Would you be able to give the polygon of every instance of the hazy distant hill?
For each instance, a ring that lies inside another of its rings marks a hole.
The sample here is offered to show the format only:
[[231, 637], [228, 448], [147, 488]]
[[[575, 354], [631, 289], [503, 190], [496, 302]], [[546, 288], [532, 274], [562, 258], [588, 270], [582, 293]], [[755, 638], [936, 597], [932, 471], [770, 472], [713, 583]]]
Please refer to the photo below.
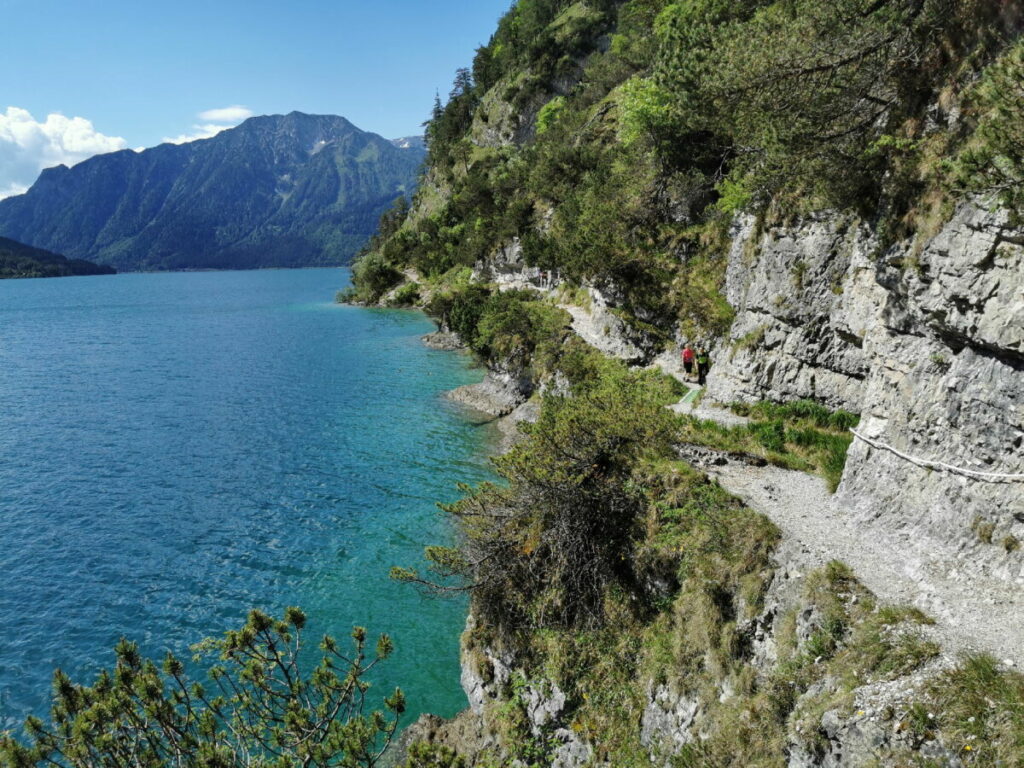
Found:
[[0, 201], [0, 234], [44, 248], [128, 270], [305, 266], [345, 263], [374, 231], [380, 215], [399, 194], [412, 191], [424, 153], [417, 141], [395, 143], [357, 128], [342, 117], [293, 114], [255, 117], [212, 138], [180, 145], [165, 144], [139, 153], [129, 150], [97, 156], [70, 168], [63, 166], [46, 170], [26, 194]]
[[107, 266], [101, 266], [85, 260], [70, 260], [60, 255], [36, 248], [5, 238], [0, 238], [0, 279], [11, 278], [51, 277], [81, 275], [113, 274], [115, 270]]

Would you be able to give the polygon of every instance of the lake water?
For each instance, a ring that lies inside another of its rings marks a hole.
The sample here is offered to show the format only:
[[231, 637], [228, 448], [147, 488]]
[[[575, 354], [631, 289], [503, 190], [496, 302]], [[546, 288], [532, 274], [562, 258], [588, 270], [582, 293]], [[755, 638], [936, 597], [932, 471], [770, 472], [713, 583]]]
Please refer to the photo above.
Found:
[[186, 655], [189, 644], [240, 625], [251, 606], [279, 614], [286, 605], [302, 606], [310, 616], [310, 634], [346, 636], [354, 623], [394, 636], [397, 652], [376, 677], [378, 695], [400, 683], [410, 700], [410, 720], [421, 710], [449, 716], [466, 705], [458, 683], [458, 637], [466, 614], [463, 602], [428, 598], [387, 578], [390, 565], [419, 563], [423, 545], [450, 539], [452, 532], [434, 502], [456, 498], [455, 483], [487, 479], [487, 431], [470, 423], [440, 397], [443, 391], [481, 378], [465, 356], [425, 349], [418, 338], [434, 328], [422, 314], [336, 306], [332, 298], [348, 277], [337, 269], [171, 274], [0, 281], [0, 727], [13, 727], [28, 713], [47, 710], [51, 671], [58, 665], [82, 683], [113, 660], [112, 647], [122, 635], [139, 642], [145, 654], [160, 655], [167, 648]]

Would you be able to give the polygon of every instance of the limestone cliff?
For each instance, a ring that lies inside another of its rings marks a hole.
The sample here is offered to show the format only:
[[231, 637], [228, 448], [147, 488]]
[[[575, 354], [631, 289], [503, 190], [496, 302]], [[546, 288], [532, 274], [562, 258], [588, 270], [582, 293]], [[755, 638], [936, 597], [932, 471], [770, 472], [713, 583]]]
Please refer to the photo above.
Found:
[[[922, 243], [907, 241], [882, 249], [872, 228], [848, 217], [825, 213], [792, 226], [760, 230], [751, 217], [740, 221], [728, 263], [727, 295], [738, 314], [727, 339], [720, 344], [709, 382], [708, 395], [725, 402], [810, 398], [863, 414], [859, 431], [878, 444], [857, 440], [852, 446], [839, 492], [842, 502], [861, 519], [867, 533], [874, 525], [906, 533], [907, 546], [936, 565], [967, 579], [982, 574], [1024, 585], [1024, 559], [1016, 543], [1024, 540], [1024, 484], [922, 467], [879, 445], [885, 444], [907, 455], [980, 473], [1024, 474], [1024, 232], [1008, 224], [1006, 213], [965, 202], [937, 234]], [[955, 560], [937, 564], [934, 553], [954, 554]]]

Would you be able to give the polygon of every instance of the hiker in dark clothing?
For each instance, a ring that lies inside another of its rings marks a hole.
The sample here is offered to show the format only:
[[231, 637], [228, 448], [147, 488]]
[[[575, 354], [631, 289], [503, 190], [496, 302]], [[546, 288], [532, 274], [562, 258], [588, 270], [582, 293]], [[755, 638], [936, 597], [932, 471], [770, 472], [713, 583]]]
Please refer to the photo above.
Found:
[[710, 357], [706, 350], [701, 346], [696, 353], [696, 361], [698, 380], [698, 385], [704, 386], [706, 382], [706, 378], [710, 365]]

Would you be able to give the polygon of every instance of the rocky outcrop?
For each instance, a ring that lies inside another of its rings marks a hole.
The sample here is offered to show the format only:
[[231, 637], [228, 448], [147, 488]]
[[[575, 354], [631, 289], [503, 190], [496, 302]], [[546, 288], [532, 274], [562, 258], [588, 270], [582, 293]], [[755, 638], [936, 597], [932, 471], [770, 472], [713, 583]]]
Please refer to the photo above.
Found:
[[940, 567], [965, 579], [985, 576], [1024, 584], [1024, 484], [977, 477], [920, 465], [890, 451], [984, 473], [1024, 474], [1024, 232], [1010, 225], [1004, 213], [964, 203], [938, 234], [923, 243], [903, 242], [883, 250], [872, 228], [850, 217], [822, 214], [791, 226], [761, 230], [752, 218], [738, 221], [727, 276], [727, 295], [738, 314], [728, 340], [717, 349], [708, 394], [720, 401], [809, 398], [863, 414], [859, 431], [876, 443], [857, 440], [851, 448], [839, 495], [868, 530], [877, 525], [901, 533], [930, 567]]
[[[611, 765], [598, 759], [600, 745], [588, 743], [572, 725], [576, 706], [557, 683], [538, 674], [510, 647], [493, 643], [470, 614], [462, 644], [462, 682], [470, 707], [451, 721], [424, 715], [405, 735], [402, 742], [429, 741], [456, 750], [470, 766], [495, 764], [526, 765], [515, 760], [516, 749], [524, 745], [505, 741], [506, 720], [513, 711], [523, 730], [519, 738], [531, 741], [536, 764], [560, 768]], [[864, 682], [850, 691], [822, 666], [819, 677], [798, 695], [784, 726], [784, 750], [788, 768], [857, 768], [868, 764], [895, 768], [925, 758], [946, 766], [959, 766], [956, 756], [935, 734], [915, 735], [905, 726], [912, 708], [921, 701], [926, 683], [951, 663], [949, 656], [941, 656], [908, 674]], [[809, 592], [809, 580], [820, 563], [797, 545], [784, 541], [776, 552], [774, 573], [759, 611], [739, 628], [747, 641], [738, 649], [761, 686], [777, 678], [785, 660], [808, 652], [827, 619]], [[687, 748], [696, 748], [717, 729], [720, 707], [745, 694], [726, 677], [709, 700], [707, 691], [687, 690], [685, 680], [639, 679], [647, 701], [638, 723], [641, 744], [648, 751], [651, 766], [669, 766]], [[854, 584], [839, 598], [854, 605], [872, 596]], [[785, 645], [790, 649], [784, 659], [779, 647]]]
[[846, 277], [868, 261], [873, 242], [866, 227], [848, 219], [820, 216], [806, 221], [800, 228], [762, 231], [753, 217], [745, 217], [736, 224], [726, 277], [726, 298], [738, 312], [727, 342], [717, 350], [708, 392], [723, 402], [742, 400], [812, 398], [834, 406], [858, 411], [869, 366], [862, 344], [873, 318], [861, 308], [878, 300], [874, 294], [864, 301], [860, 292], [853, 301], [845, 292]]
[[528, 376], [515, 374], [498, 370], [489, 370], [482, 382], [460, 387], [447, 393], [449, 399], [494, 417], [506, 416], [528, 399], [533, 389], [533, 383]]
[[[649, 363], [654, 353], [648, 339], [621, 318], [611, 289], [603, 291], [592, 285], [584, 285], [575, 290], [574, 303], [563, 302], [558, 305], [572, 316], [572, 330], [589, 344], [605, 354], [632, 364]], [[519, 240], [513, 240], [510, 244], [500, 249], [488, 258], [477, 263], [472, 276], [474, 280], [493, 284], [500, 290], [535, 290], [557, 299], [566, 287], [558, 274], [526, 265]], [[673, 352], [666, 355], [667, 360], [678, 356]]]
[[595, 288], [587, 288], [588, 306], [561, 305], [573, 317], [572, 328], [584, 341], [605, 354], [632, 364], [639, 364], [645, 362], [649, 356], [636, 341], [637, 336], [623, 319], [617, 315], [605, 296]]
[[511, 650], [498, 650], [476, 638], [477, 623], [474, 616], [469, 614], [462, 642], [462, 667], [461, 682], [470, 707], [450, 721], [425, 714], [405, 732], [400, 751], [419, 740], [439, 744], [452, 748], [471, 765], [490, 764], [493, 758], [508, 760], [519, 746], [502, 742], [503, 729], [501, 721], [513, 708], [524, 718], [527, 737], [546, 754], [544, 765], [553, 768], [577, 768], [589, 764], [594, 755], [593, 747], [585, 742], [564, 723], [570, 711], [565, 693], [552, 680], [528, 678]]
[[512, 242], [502, 247], [489, 257], [476, 263], [471, 279], [478, 282], [492, 283], [500, 290], [550, 290], [558, 284], [556, 277], [536, 267], [527, 266], [524, 258], [521, 244], [516, 237]]
[[468, 348], [458, 334], [450, 331], [439, 331], [421, 336], [422, 343], [429, 348], [440, 351], [462, 351]]

